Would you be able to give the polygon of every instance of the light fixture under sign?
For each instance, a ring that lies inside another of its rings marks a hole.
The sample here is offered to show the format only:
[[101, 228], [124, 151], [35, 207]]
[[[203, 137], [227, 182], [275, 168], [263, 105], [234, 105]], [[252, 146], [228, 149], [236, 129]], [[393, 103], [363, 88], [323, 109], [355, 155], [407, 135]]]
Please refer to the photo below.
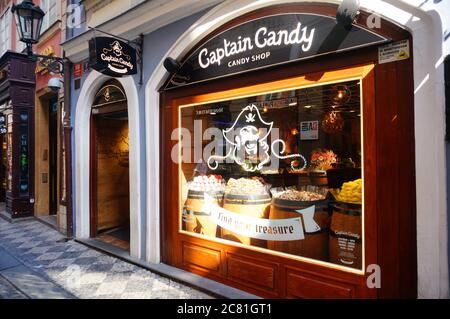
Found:
[[322, 122], [322, 128], [325, 133], [332, 134], [340, 132], [344, 129], [344, 125], [345, 125], [344, 119], [340, 112], [333, 111], [329, 111], [325, 116], [323, 121]]

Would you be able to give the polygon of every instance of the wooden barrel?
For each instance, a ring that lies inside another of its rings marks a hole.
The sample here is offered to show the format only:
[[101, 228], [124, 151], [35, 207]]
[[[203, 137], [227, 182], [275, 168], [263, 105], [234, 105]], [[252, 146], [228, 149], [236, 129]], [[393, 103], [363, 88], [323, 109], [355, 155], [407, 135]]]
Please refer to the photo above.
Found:
[[[182, 229], [186, 231], [201, 234], [212, 237], [217, 237], [217, 224], [211, 219], [209, 215], [203, 212], [202, 210], [204, 203], [204, 192], [196, 191], [189, 190], [187, 199], [184, 206], [183, 210], [182, 223]], [[223, 193], [217, 192], [219, 193], [206, 193], [213, 198], [215, 202], [218, 206], [222, 206], [223, 198]]]
[[298, 173], [298, 184], [301, 188], [301, 186], [311, 185], [310, 177], [309, 176], [307, 172], [300, 172], [302, 173]]
[[[268, 241], [268, 247], [269, 249], [295, 255], [323, 261], [328, 261], [328, 252], [330, 217], [329, 210], [329, 204], [328, 200], [310, 201], [295, 201], [273, 198], [270, 213], [270, 219], [285, 219], [301, 217], [305, 238], [304, 240], [286, 241]], [[302, 215], [295, 211], [314, 206], [315, 206], [314, 220], [321, 229], [314, 232], [306, 232]]]
[[327, 186], [328, 184], [328, 179], [327, 174], [326, 172], [316, 171], [311, 171], [313, 172], [309, 172], [309, 176], [311, 183], [311, 185], [316, 186]]
[[[237, 195], [225, 194], [223, 208], [234, 213], [256, 218], [268, 218], [270, 209], [271, 197], [269, 194], [263, 195]], [[243, 244], [266, 248], [268, 243], [264, 240], [251, 238], [233, 232], [223, 228], [221, 230], [221, 238], [232, 241], [239, 242]]]
[[350, 204], [339, 202], [337, 202], [331, 205], [332, 209], [332, 217], [330, 231], [330, 262], [337, 264], [359, 269], [362, 267], [362, 231], [361, 218], [362, 206], [357, 204]]

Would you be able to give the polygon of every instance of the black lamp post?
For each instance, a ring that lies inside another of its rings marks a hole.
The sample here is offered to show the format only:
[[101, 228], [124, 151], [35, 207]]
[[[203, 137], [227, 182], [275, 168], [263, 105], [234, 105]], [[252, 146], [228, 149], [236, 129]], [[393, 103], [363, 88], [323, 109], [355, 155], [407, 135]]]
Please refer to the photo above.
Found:
[[20, 41], [25, 43], [27, 47], [27, 53], [30, 58], [39, 59], [48, 62], [43, 66], [53, 73], [63, 73], [63, 65], [64, 59], [58, 57], [38, 55], [33, 53], [32, 49], [32, 45], [38, 43], [40, 37], [43, 19], [45, 15], [45, 13], [40, 7], [35, 5], [32, 0], [23, 0], [21, 3], [12, 7], [12, 13], [14, 14], [19, 35]]

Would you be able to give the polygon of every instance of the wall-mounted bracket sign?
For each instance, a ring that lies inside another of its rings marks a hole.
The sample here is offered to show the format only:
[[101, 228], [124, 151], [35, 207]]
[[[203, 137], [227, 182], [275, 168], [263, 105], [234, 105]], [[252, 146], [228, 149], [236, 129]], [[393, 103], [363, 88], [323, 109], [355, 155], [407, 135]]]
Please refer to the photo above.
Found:
[[91, 68], [107, 75], [114, 77], [120, 77], [128, 75], [132, 75], [137, 73], [137, 56], [136, 49], [122, 41], [112, 37], [95, 37], [89, 41], [89, 50], [90, 56], [89, 60]]
[[165, 89], [177, 87], [232, 75], [244, 72], [328, 54], [384, 43], [390, 40], [372, 31], [355, 25], [349, 31], [337, 23], [335, 17], [303, 13], [288, 13], [268, 16], [249, 21], [229, 29], [215, 36], [198, 48], [189, 56], [185, 59], [177, 72], [173, 74]]

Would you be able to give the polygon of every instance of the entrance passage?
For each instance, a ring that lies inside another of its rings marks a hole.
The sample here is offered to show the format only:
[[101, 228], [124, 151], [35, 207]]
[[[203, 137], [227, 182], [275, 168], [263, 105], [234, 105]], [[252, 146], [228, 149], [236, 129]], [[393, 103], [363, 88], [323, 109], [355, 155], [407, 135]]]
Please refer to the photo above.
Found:
[[129, 154], [128, 131], [128, 116], [126, 111], [111, 113], [94, 115], [95, 139], [95, 164], [96, 215], [96, 233], [93, 235], [98, 239], [118, 247], [128, 250], [130, 238], [129, 213]]
[[91, 126], [91, 165], [90, 169], [91, 191], [91, 219], [90, 223], [91, 237], [125, 250], [129, 251], [130, 245], [130, 204], [129, 181], [129, 137], [127, 103], [126, 97], [120, 84], [114, 80], [110, 80], [99, 91], [92, 107]]
[[48, 124], [49, 132], [49, 163], [48, 161], [49, 169], [49, 215], [54, 217], [54, 223], [56, 226], [56, 218], [58, 206], [58, 184], [57, 180], [58, 176], [58, 113], [58, 104], [56, 99], [49, 100], [49, 120]]
[[91, 218], [90, 222], [91, 236], [96, 239], [128, 251], [130, 247], [130, 204], [129, 181], [129, 137], [127, 103], [123, 89], [117, 81], [111, 80], [97, 94], [92, 110], [91, 123], [91, 165], [90, 169], [91, 191]]

